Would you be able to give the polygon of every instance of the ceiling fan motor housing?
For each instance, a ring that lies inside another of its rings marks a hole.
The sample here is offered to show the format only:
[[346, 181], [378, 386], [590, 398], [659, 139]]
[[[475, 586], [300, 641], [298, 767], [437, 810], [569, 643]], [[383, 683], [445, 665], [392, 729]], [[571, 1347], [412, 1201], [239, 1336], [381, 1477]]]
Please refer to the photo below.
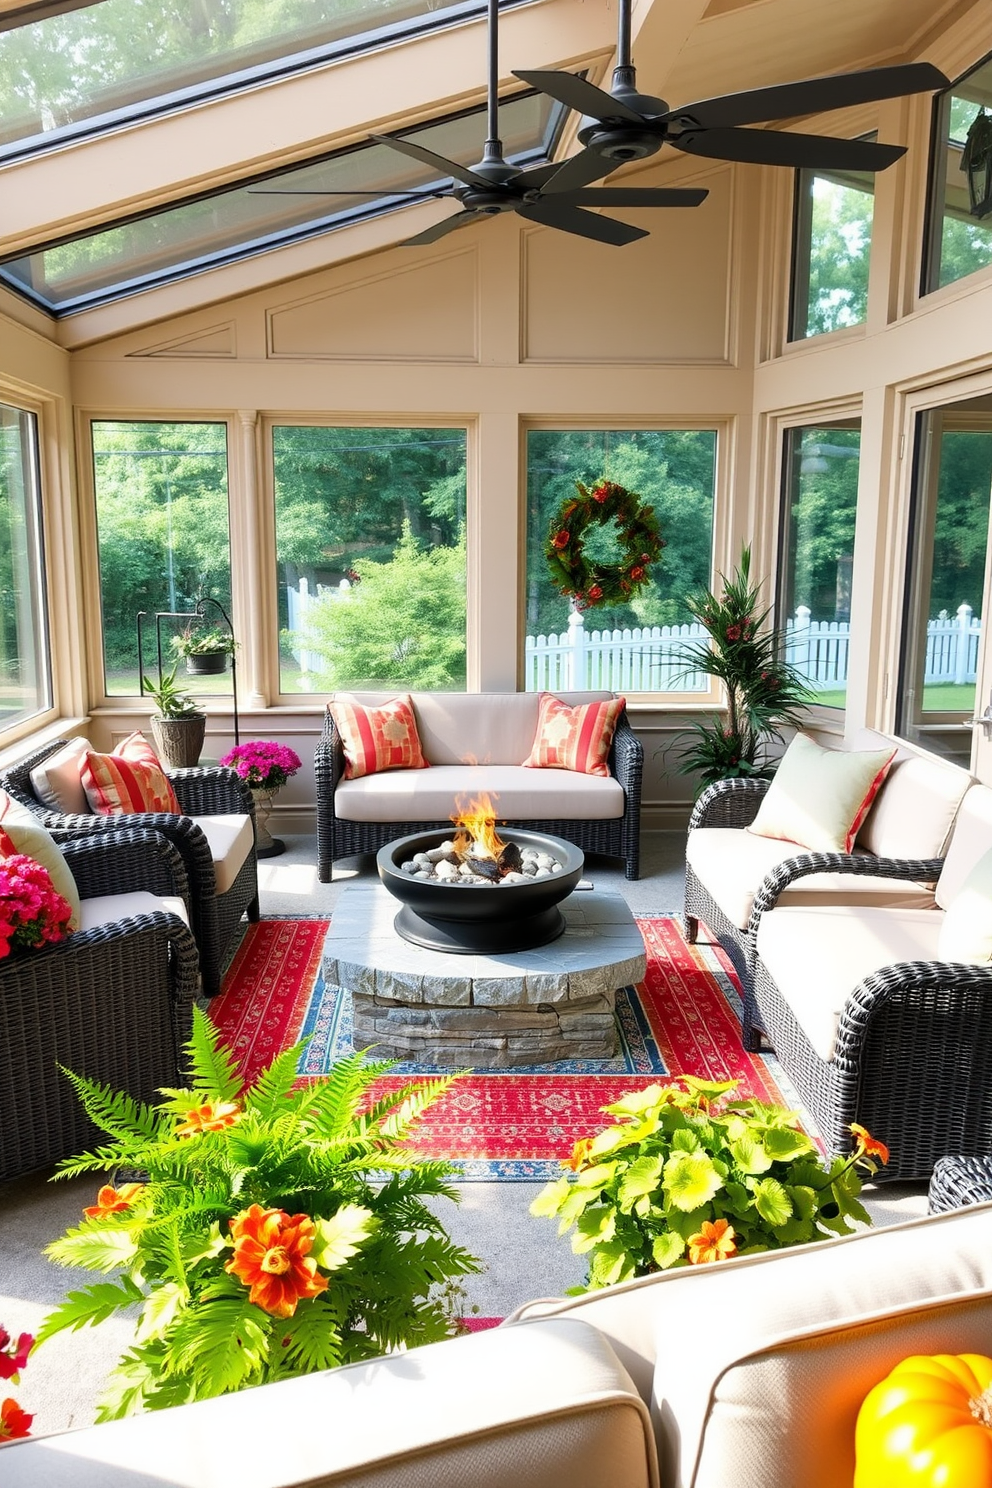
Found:
[[662, 133], [648, 130], [641, 131], [627, 123], [613, 127], [594, 119], [584, 120], [577, 134], [580, 143], [604, 158], [621, 163], [645, 158], [659, 151], [664, 141]]

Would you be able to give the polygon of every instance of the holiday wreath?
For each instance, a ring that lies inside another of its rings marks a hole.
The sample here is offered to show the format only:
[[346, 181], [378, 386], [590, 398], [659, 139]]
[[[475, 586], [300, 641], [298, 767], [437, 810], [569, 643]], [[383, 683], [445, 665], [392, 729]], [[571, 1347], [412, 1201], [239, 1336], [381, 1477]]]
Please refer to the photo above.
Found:
[[[579, 609], [624, 603], [649, 581], [648, 565], [657, 559], [664, 545], [652, 505], [641, 505], [639, 496], [604, 478], [590, 490], [577, 480], [578, 496], [564, 500], [553, 519], [545, 549], [551, 580], [560, 593], [572, 599]], [[621, 561], [610, 564], [589, 559], [584, 550], [584, 537], [590, 526], [602, 526], [616, 520]]]

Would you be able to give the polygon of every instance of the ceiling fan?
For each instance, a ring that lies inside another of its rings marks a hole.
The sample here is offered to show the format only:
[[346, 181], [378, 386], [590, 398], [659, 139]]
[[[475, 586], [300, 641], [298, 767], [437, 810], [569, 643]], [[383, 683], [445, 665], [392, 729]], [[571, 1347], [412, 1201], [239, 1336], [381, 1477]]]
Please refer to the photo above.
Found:
[[[487, 14], [488, 38], [487, 136], [481, 161], [469, 168], [408, 140], [385, 135], [371, 135], [373, 140], [434, 169], [439, 177], [452, 179], [452, 185], [395, 195], [395, 200], [453, 199], [461, 205], [461, 212], [445, 218], [404, 242], [403, 246], [429, 244], [484, 217], [513, 212], [533, 222], [589, 239], [619, 246], [649, 235], [645, 230], [589, 211], [592, 207], [695, 207], [709, 194], [700, 188], [615, 188], [583, 189], [592, 181], [600, 180], [614, 165], [605, 166], [597, 154], [586, 152], [569, 160], [524, 170], [504, 159], [498, 121], [498, 0], [488, 0]], [[361, 192], [275, 192], [269, 189], [263, 194], [361, 195]]]
[[949, 79], [934, 66], [924, 63], [907, 64], [815, 78], [706, 99], [671, 110], [664, 100], [639, 93], [631, 57], [631, 0], [619, 0], [617, 60], [610, 93], [569, 72], [514, 70], [515, 76], [585, 116], [577, 134], [584, 150], [569, 162], [578, 172], [587, 163], [586, 181], [599, 179], [626, 162], [649, 157], [667, 143], [689, 154], [731, 161], [826, 170], [883, 170], [905, 153], [905, 147], [791, 132], [748, 129], [741, 127], [947, 87]]

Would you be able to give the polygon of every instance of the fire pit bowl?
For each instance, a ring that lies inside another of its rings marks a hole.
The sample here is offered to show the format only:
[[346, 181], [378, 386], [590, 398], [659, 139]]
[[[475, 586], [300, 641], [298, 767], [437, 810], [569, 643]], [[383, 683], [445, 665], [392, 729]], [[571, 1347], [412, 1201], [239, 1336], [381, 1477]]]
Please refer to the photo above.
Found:
[[521, 883], [476, 885], [451, 883], [416, 878], [401, 869], [402, 862], [439, 847], [448, 835], [436, 829], [389, 842], [377, 853], [377, 868], [383, 884], [402, 904], [394, 922], [398, 934], [415, 944], [461, 954], [507, 953], [529, 949], [551, 942], [563, 933], [566, 924], [557, 905], [570, 894], [582, 876], [585, 854], [572, 843], [540, 833], [503, 829], [501, 840], [553, 856], [563, 867], [551, 876]]

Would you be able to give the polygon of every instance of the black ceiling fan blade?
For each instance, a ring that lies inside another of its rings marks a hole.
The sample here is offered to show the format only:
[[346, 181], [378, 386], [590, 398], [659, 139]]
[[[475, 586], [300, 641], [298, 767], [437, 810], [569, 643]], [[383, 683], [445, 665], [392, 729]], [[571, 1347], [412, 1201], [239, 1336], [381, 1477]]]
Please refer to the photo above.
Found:
[[691, 103], [672, 111], [671, 118], [690, 117], [706, 127], [743, 125], [796, 117], [919, 92], [939, 90], [949, 85], [946, 76], [930, 63], [913, 63], [811, 79], [732, 94]]
[[906, 152], [904, 146], [878, 144], [862, 140], [847, 140], [826, 136], [796, 134], [792, 132], [725, 128], [713, 128], [671, 138], [670, 143], [688, 153], [722, 160], [809, 169], [875, 171], [885, 169]]
[[597, 119], [621, 118], [631, 122], [643, 123], [641, 116], [613, 95], [600, 89], [586, 80], [570, 73], [553, 71], [524, 71], [513, 69], [515, 76], [578, 113]]
[[367, 196], [379, 199], [402, 200], [418, 200], [441, 199], [448, 193], [437, 190], [426, 190], [411, 192], [390, 191], [387, 187], [376, 190], [356, 189], [351, 190], [333, 189], [249, 188], [246, 194], [294, 196], [343, 196], [348, 197]]
[[708, 196], [708, 190], [691, 188], [640, 188], [606, 187], [597, 189], [589, 189], [555, 194], [545, 199], [555, 206], [560, 202], [577, 207], [696, 207]]
[[591, 149], [586, 149], [553, 167], [544, 188], [546, 193], [556, 195], [562, 192], [571, 192], [601, 180], [618, 168], [618, 162], [608, 158]]
[[454, 231], [468, 225], [474, 220], [487, 216], [483, 211], [467, 210], [443, 219], [415, 236], [403, 240], [401, 246], [416, 246], [434, 243]]
[[467, 185], [488, 189], [492, 184], [483, 177], [475, 174], [472, 170], [435, 153], [408, 140], [373, 134], [370, 138], [435, 169], [440, 176], [449, 176]]
[[548, 197], [537, 204], [524, 205], [517, 209], [518, 215], [542, 225], [615, 246], [621, 246], [648, 235], [646, 231], [612, 219], [598, 216], [575, 207], [560, 205]]

